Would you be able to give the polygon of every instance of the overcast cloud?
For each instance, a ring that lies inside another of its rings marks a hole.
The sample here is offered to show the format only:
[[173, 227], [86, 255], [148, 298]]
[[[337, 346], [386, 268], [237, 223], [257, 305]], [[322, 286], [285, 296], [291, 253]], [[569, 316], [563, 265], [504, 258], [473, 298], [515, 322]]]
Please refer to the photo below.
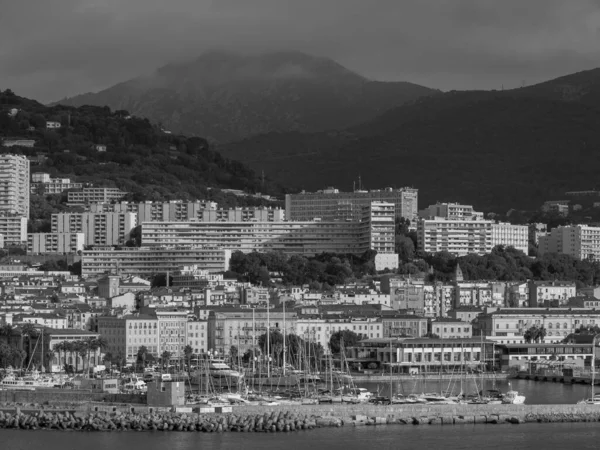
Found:
[[298, 50], [332, 58], [365, 76], [380, 80], [405, 80], [445, 90], [458, 89], [517, 87], [600, 65], [600, 1], [594, 0], [195, 0], [0, 0], [0, 89], [11, 88], [18, 93], [44, 102], [108, 87], [171, 62], [194, 58], [206, 50], [221, 49], [255, 52], [274, 50]]

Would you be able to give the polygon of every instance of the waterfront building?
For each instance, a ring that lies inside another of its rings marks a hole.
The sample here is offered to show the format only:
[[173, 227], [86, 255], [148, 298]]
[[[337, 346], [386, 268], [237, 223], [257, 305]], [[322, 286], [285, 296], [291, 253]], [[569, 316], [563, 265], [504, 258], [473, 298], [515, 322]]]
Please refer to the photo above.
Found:
[[539, 281], [529, 280], [528, 285], [529, 307], [554, 306], [562, 306], [566, 304], [569, 299], [576, 296], [576, 284], [573, 282], [549, 281]]
[[470, 322], [466, 322], [448, 317], [446, 318], [437, 318], [431, 321], [429, 326], [430, 332], [436, 335], [441, 339], [456, 339], [471, 338], [473, 334], [472, 331], [472, 326]]
[[560, 226], [551, 230], [549, 234], [545, 236], [540, 236], [539, 241], [539, 254], [556, 253], [566, 254], [580, 260], [586, 259], [595, 260], [600, 260], [600, 227], [596, 227], [584, 225], [571, 225], [569, 226]]
[[157, 318], [159, 326], [159, 333], [160, 341], [159, 350], [161, 354], [166, 351], [170, 353], [170, 358], [176, 360], [182, 360], [185, 356], [184, 350], [187, 343], [188, 317], [192, 315], [187, 310], [178, 308], [157, 308], [153, 311]]
[[207, 353], [209, 348], [208, 345], [208, 322], [205, 320], [191, 320], [187, 322], [186, 344], [192, 348], [194, 354], [198, 355]]
[[493, 342], [486, 340], [481, 341], [480, 338], [443, 339], [425, 338], [397, 338], [395, 339], [369, 339], [360, 341], [353, 347], [347, 348], [346, 354], [348, 363], [356, 368], [383, 368], [391, 364], [396, 372], [410, 374], [414, 374], [431, 372], [438, 373], [445, 371], [460, 371], [468, 367], [478, 367], [483, 363], [490, 368], [496, 365], [494, 353]]
[[146, 277], [152, 276], [158, 273], [174, 272], [185, 266], [195, 265], [212, 273], [224, 272], [228, 270], [232, 251], [223, 249], [206, 247], [182, 247], [125, 247], [118, 250], [111, 248], [101, 248], [82, 251], [82, 276], [86, 277], [114, 273]]
[[0, 154], [0, 213], [6, 215], [12, 215], [29, 218], [30, 198], [30, 162], [25, 156], [9, 154]]
[[76, 253], [84, 249], [85, 237], [84, 233], [29, 233], [27, 236], [27, 250], [28, 254], [43, 254], [56, 253], [63, 254]]
[[108, 343], [106, 351], [111, 353], [118, 360], [125, 360], [129, 363], [136, 363], [139, 348], [143, 346], [147, 348], [149, 354], [156, 358], [160, 357], [161, 350], [160, 341], [160, 335], [157, 316], [149, 314], [132, 314], [121, 318], [113, 316], [106, 316], [98, 317], [98, 332]]
[[90, 368], [103, 364], [104, 351], [100, 349], [92, 350], [88, 354], [82, 355], [77, 352], [71, 352], [63, 350], [59, 351], [57, 345], [65, 342], [74, 343], [81, 341], [87, 341], [99, 338], [99, 333], [80, 329], [60, 329], [38, 326], [33, 325], [40, 331], [43, 329], [43, 343], [41, 337], [36, 339], [36, 345], [33, 346], [31, 359], [38, 362], [42, 366], [46, 372], [58, 373], [64, 371], [65, 366], [71, 366], [74, 368], [82, 369], [83, 367]]
[[581, 328], [592, 327], [600, 324], [600, 310], [585, 308], [492, 308], [485, 313], [480, 314], [473, 323], [474, 334], [484, 336], [488, 339], [501, 343], [523, 343], [525, 331], [535, 327], [539, 329], [543, 328], [547, 331], [543, 342], [560, 342], [570, 334]]
[[296, 221], [310, 221], [317, 218], [323, 221], [348, 220], [359, 221], [362, 215], [362, 208], [369, 205], [374, 201], [393, 203], [395, 207], [395, 215], [409, 220], [414, 225], [418, 217], [418, 190], [408, 187], [397, 189], [387, 188], [379, 190], [346, 192], [341, 192], [337, 189], [330, 187], [324, 190], [313, 193], [286, 194], [285, 203], [285, 216], [287, 220]]
[[285, 310], [285, 329], [284, 325], [284, 314], [281, 308], [271, 308], [267, 314], [267, 309], [222, 307], [210, 310], [208, 318], [208, 347], [222, 356], [229, 354], [232, 345], [237, 347], [239, 355], [243, 354], [254, 346], [258, 347], [259, 337], [267, 332], [268, 325], [271, 331], [277, 330], [282, 333], [290, 334], [296, 332], [297, 313], [293, 310]]
[[84, 188], [81, 190], [68, 192], [67, 200], [69, 205], [84, 205], [92, 203], [108, 203], [122, 199], [127, 193], [117, 188], [99, 188]]
[[[416, 338], [425, 336], [428, 331], [428, 318], [413, 314], [402, 314], [396, 311], [381, 311], [379, 314], [382, 326], [382, 337], [385, 338], [412, 337]], [[368, 336], [371, 338], [377, 338], [381, 337], [377, 333], [377, 336]]]
[[51, 216], [51, 227], [52, 233], [83, 233], [85, 236], [85, 245], [90, 246], [110, 246], [123, 245], [129, 240], [131, 231], [137, 224], [136, 214], [132, 213], [58, 213]]
[[[577, 367], [582, 368], [589, 366], [592, 358], [592, 343], [568, 344], [555, 342], [553, 343], [525, 343], [501, 344], [494, 346], [499, 355], [500, 371], [507, 371], [512, 369], [520, 371], [525, 371], [530, 369], [530, 363], [534, 363], [539, 367], [544, 367], [561, 365], [573, 368]], [[562, 372], [559, 377], [562, 378]]]

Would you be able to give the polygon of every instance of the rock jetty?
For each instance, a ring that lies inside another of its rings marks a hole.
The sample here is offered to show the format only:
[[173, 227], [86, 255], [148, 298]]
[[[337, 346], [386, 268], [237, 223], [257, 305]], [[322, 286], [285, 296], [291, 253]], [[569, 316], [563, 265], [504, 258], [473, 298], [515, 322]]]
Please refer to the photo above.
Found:
[[193, 432], [289, 432], [326, 427], [396, 424], [403, 425], [443, 425], [470, 424], [518, 424], [528, 422], [581, 422], [600, 421], [600, 411], [588, 411], [561, 413], [551, 411], [546, 413], [468, 415], [436, 414], [388, 415], [384, 417], [371, 417], [364, 415], [357, 415], [349, 417], [322, 416], [280, 411], [261, 414], [205, 414], [162, 412], [145, 413], [123, 412], [87, 412], [44, 410], [22, 412], [18, 409], [12, 411], [0, 411], [0, 428], [32, 430], [43, 429], [58, 430], [97, 431], [166, 431]]

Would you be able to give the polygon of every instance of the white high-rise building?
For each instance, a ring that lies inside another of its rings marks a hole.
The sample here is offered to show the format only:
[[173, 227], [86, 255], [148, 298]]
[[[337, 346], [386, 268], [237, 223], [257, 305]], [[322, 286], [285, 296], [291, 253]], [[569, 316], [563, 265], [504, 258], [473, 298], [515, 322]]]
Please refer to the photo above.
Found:
[[419, 211], [419, 217], [427, 219], [437, 217], [454, 220], [483, 219], [483, 213], [474, 211], [473, 205], [466, 205], [455, 203], [437, 203]]
[[500, 222], [492, 225], [492, 247], [502, 245], [505, 247], [512, 247], [526, 254], [528, 253], [529, 231], [529, 227], [526, 225], [514, 225], [507, 223]]
[[9, 154], [2, 154], [0, 157], [0, 213], [20, 216], [29, 218], [30, 196], [30, 162], [25, 156]]
[[428, 219], [422, 219], [418, 222], [417, 229], [417, 240], [419, 249], [427, 253], [448, 252], [456, 256], [464, 256], [470, 254], [483, 254], [490, 253], [493, 247], [492, 242], [492, 221], [475, 219], [463, 220], [454, 220], [438, 217]]

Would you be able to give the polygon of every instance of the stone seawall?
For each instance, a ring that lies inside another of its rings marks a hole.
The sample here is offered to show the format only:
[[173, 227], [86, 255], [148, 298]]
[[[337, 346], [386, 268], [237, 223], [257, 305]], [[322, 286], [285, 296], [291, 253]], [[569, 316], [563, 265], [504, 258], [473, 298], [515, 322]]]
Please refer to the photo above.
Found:
[[284, 432], [304, 430], [321, 427], [332, 427], [393, 424], [404, 425], [515, 424], [530, 422], [600, 422], [600, 408], [592, 405], [410, 405], [379, 406], [375, 405], [281, 406], [237, 406], [229, 414], [200, 414], [188, 412], [170, 412], [165, 408], [125, 405], [103, 405], [80, 405], [74, 408], [60, 410], [22, 406], [0, 407], [0, 428], [103, 431], [124, 430], [152, 431], [247, 432]]

